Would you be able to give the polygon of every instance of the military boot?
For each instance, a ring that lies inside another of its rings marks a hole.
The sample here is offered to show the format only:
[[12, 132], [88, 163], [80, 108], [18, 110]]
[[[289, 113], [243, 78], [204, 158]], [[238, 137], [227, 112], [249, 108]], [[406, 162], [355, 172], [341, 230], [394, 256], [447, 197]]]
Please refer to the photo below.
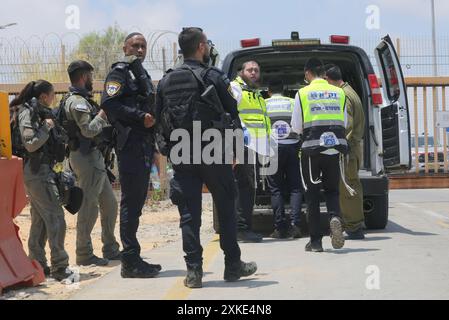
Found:
[[82, 266], [106, 266], [109, 264], [109, 260], [108, 259], [100, 258], [94, 255], [90, 258], [85, 260], [77, 259], [77, 265]]
[[132, 259], [122, 259], [121, 273], [121, 277], [125, 279], [128, 278], [132, 279], [134, 278], [138, 279], [141, 278], [143, 279], [156, 277], [159, 273], [161, 269], [144, 262], [140, 257]]
[[339, 217], [333, 217], [330, 222], [331, 237], [332, 245], [334, 249], [340, 249], [344, 247], [345, 242], [345, 238], [343, 234], [343, 228], [341, 220]]
[[233, 282], [237, 281], [242, 277], [248, 277], [256, 273], [257, 271], [257, 264], [254, 262], [247, 263], [240, 261], [238, 262], [225, 265], [224, 280], [228, 282]]
[[321, 239], [319, 240], [313, 240], [308, 243], [305, 248], [306, 252], [311, 252], [320, 253], [324, 252], [324, 250], [322, 245], [322, 241]]
[[192, 268], [188, 267], [187, 271], [187, 275], [184, 281], [185, 288], [186, 287], [191, 289], [202, 288], [203, 269], [200, 267]]
[[158, 264], [150, 264], [146, 262], [143, 259], [141, 263], [144, 265], [148, 268], [157, 270], [159, 273], [162, 269], [162, 266]]
[[302, 233], [300, 227], [296, 225], [292, 225], [289, 230], [288, 232], [290, 237], [294, 239], [300, 239], [302, 237]]
[[73, 274], [74, 273], [67, 268], [59, 268], [57, 269], [52, 271], [51, 273], [51, 277], [57, 281], [62, 281], [72, 276]]

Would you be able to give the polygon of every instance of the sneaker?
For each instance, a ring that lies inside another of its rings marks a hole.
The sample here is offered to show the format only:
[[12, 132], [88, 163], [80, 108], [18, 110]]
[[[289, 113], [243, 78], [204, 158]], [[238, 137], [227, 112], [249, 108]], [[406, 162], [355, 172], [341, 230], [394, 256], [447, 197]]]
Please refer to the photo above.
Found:
[[106, 266], [109, 264], [109, 260], [107, 259], [100, 258], [94, 255], [90, 258], [86, 260], [77, 260], [77, 265], [82, 266], [89, 266], [93, 265], [98, 266]]
[[362, 228], [361, 228], [354, 232], [346, 231], [347, 236], [344, 238], [347, 240], [364, 240], [365, 238], [364, 232], [363, 232]]
[[257, 264], [254, 262], [247, 263], [240, 261], [239, 262], [225, 266], [224, 279], [225, 281], [230, 282], [234, 282], [238, 281], [241, 277], [248, 277], [256, 273], [257, 271]]
[[122, 263], [121, 272], [121, 277], [125, 279], [144, 279], [153, 278], [157, 276], [159, 274], [160, 270], [142, 261], [138, 261], [137, 263], [131, 264], [126, 263]]
[[277, 229], [270, 235], [270, 238], [277, 239], [286, 239], [290, 236], [288, 236], [288, 232], [283, 230], [282, 231]]
[[299, 239], [303, 236], [302, 235], [300, 228], [296, 225], [292, 225], [289, 230], [289, 236], [294, 239]]
[[201, 267], [197, 268], [188, 268], [187, 273], [187, 275], [184, 281], [184, 286], [191, 289], [197, 289], [202, 288], [202, 285], [203, 271]]
[[343, 233], [343, 229], [342, 224], [340, 218], [336, 217], [333, 217], [330, 222], [330, 226], [331, 234], [332, 245], [334, 249], [339, 249], [343, 248], [345, 243], [345, 239]]
[[51, 277], [57, 281], [61, 282], [62, 281], [68, 278], [73, 275], [73, 272], [67, 268], [59, 268], [52, 272], [51, 273]]
[[262, 235], [257, 234], [252, 231], [238, 231], [237, 237], [238, 241], [248, 243], [258, 243], [262, 242], [263, 239]]
[[311, 241], [307, 244], [305, 248], [306, 252], [312, 252], [319, 253], [324, 252], [324, 250], [322, 246], [322, 241], [320, 240], [318, 241]]

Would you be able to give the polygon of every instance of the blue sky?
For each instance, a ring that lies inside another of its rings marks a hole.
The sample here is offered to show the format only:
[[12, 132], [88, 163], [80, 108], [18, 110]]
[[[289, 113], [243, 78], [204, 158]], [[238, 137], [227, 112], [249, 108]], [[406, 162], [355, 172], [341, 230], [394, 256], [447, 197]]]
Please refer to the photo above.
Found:
[[[84, 33], [94, 30], [101, 30], [116, 22], [125, 29], [138, 28], [144, 31], [151, 29], [166, 29], [177, 31], [184, 26], [201, 26], [215, 41], [236, 41], [243, 38], [254, 37], [261, 37], [265, 40], [287, 37], [291, 30], [298, 30], [302, 36], [327, 38], [331, 34], [348, 34], [354, 37], [358, 37], [390, 33], [394, 35], [430, 35], [430, 0], [315, 0], [311, 1], [297, 0], [260, 1], [216, 0], [95, 0], [43, 0], [37, 1], [17, 0], [4, 3], [0, 14], [0, 25], [9, 22], [19, 22], [18, 26], [0, 32], [0, 36], [11, 37], [17, 35], [25, 38], [35, 34], [42, 36], [49, 32], [61, 34], [68, 32], [64, 25], [66, 17], [65, 8], [72, 4], [80, 6], [81, 17], [81, 29], [75, 32]], [[449, 28], [449, 0], [435, 0], [437, 9], [437, 28], [440, 35], [447, 35]], [[380, 30], [369, 30], [364, 26], [368, 16], [366, 10], [369, 5], [377, 5], [380, 11]], [[25, 5], [27, 8], [26, 12], [21, 11]]]
[[[0, 25], [17, 21], [17, 26], [0, 31], [0, 48], [7, 43], [4, 38], [9, 40], [15, 37], [20, 37], [19, 43], [45, 44], [50, 43], [47, 47], [59, 46], [59, 38], [53, 35], [63, 36], [64, 43], [69, 38], [76, 42], [80, 35], [93, 31], [101, 31], [116, 23], [127, 31], [138, 31], [148, 34], [155, 30], [170, 30], [176, 33], [166, 41], [172, 42], [176, 41], [176, 34], [183, 26], [198, 26], [203, 28], [207, 34], [216, 44], [223, 56], [230, 51], [238, 48], [240, 39], [261, 37], [263, 44], [269, 44], [272, 39], [287, 38], [292, 30], [299, 31], [301, 37], [317, 37], [327, 42], [331, 34], [351, 35], [353, 44], [363, 47], [371, 55], [381, 36], [389, 34], [394, 38], [401, 37], [402, 51], [405, 56], [401, 59], [405, 65], [413, 65], [409, 72], [415, 74], [428, 74], [431, 51], [431, 19], [430, 0], [276, 0], [245, 1], [241, 0], [65, 0], [16, 0], [3, 2], [0, 14]], [[436, 0], [438, 48], [439, 61], [445, 74], [449, 74], [449, 0]], [[80, 19], [79, 29], [71, 30], [67, 29], [66, 24], [68, 17], [66, 10], [71, 4], [79, 7]], [[374, 5], [379, 11], [379, 29], [367, 30], [366, 23], [370, 15], [366, 9]]]

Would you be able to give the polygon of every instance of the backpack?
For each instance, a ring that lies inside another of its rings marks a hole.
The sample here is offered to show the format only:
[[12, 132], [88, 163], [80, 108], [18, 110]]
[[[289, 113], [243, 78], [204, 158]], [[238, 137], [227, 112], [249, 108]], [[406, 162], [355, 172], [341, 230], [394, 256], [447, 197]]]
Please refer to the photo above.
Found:
[[20, 112], [20, 106], [15, 106], [10, 109], [10, 130], [11, 134], [12, 152], [13, 156], [15, 156], [23, 159], [27, 156], [27, 152], [23, 144], [19, 126], [19, 121], [18, 116]]

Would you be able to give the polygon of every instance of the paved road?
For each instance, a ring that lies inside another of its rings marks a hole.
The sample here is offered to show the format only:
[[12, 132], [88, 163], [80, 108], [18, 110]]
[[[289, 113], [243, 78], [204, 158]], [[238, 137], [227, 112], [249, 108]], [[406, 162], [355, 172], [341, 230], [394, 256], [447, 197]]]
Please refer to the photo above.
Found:
[[118, 269], [92, 285], [81, 290], [73, 299], [215, 299], [219, 300], [234, 299], [283, 299], [449, 299], [449, 190], [414, 190], [410, 191], [392, 191], [390, 197], [390, 222], [386, 230], [379, 232], [370, 232], [365, 241], [349, 242], [343, 250], [331, 250], [329, 238], [324, 240], [326, 252], [321, 254], [305, 253], [304, 248], [308, 239], [289, 241], [274, 241], [269, 239], [261, 244], [242, 244], [243, 259], [256, 261], [260, 267], [258, 273], [249, 280], [229, 284], [222, 282], [223, 270], [223, 256], [215, 239], [203, 239], [205, 247], [205, 271], [204, 288], [199, 290], [187, 290], [181, 285], [185, 274], [180, 243], [151, 252], [152, 261], [162, 262], [165, 270], [158, 279], [142, 280], [121, 280]]

